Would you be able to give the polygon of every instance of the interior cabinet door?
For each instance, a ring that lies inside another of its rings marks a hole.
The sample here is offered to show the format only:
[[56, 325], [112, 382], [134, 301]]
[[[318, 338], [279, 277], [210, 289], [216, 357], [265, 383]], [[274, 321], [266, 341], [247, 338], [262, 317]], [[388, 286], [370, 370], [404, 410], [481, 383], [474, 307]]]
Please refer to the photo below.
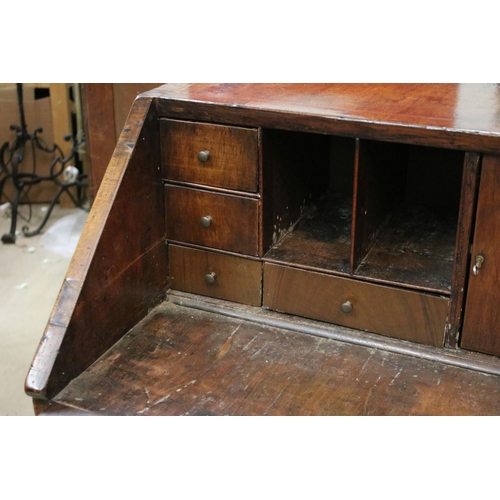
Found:
[[476, 220], [476, 225], [469, 274], [469, 279], [461, 344], [462, 348], [496, 355], [500, 355], [500, 156], [484, 155], [483, 159]]

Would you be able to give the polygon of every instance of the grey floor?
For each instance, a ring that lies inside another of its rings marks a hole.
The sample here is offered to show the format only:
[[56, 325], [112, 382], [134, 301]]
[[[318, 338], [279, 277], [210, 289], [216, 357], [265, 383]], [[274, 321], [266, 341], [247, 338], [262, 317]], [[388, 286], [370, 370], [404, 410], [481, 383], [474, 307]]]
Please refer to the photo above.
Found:
[[[62, 208], [56, 206], [44, 230], [45, 234], [28, 238], [19, 234], [15, 244], [4, 244], [0, 242], [0, 416], [33, 416], [32, 400], [24, 394], [24, 382], [33, 357], [58, 294], [71, 259], [74, 242], [79, 236], [87, 213], [75, 208]], [[47, 205], [34, 205], [31, 228], [43, 217]], [[9, 231], [10, 219], [5, 212], [0, 214], [0, 236]], [[19, 231], [26, 223], [21, 220], [17, 226]]]

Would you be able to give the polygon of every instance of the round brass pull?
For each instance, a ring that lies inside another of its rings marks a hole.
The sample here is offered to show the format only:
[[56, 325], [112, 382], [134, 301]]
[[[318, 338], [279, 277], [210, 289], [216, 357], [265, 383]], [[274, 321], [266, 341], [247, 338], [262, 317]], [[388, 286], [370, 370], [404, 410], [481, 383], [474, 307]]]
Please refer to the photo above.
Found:
[[353, 308], [353, 305], [351, 301], [347, 301], [342, 304], [341, 309], [342, 312], [347, 314], [352, 312]]
[[214, 284], [216, 279], [216, 274], [217, 273], [211, 272], [207, 274], [206, 274], [204, 278], [206, 283], [210, 285]]
[[203, 150], [199, 152], [197, 156], [199, 161], [203, 163], [206, 163], [210, 158], [210, 152], [207, 150]]
[[200, 219], [200, 223], [203, 227], [207, 228], [211, 225], [212, 221], [212, 217], [208, 215], [206, 216], [205, 216]]

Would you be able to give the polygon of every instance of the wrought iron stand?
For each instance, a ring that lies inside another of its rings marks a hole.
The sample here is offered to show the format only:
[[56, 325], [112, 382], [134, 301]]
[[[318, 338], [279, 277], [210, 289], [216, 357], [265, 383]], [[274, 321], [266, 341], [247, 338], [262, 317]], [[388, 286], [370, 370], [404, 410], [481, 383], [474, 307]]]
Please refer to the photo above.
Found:
[[[2, 236], [2, 243], [15, 243], [17, 219], [19, 215], [19, 206], [21, 202], [28, 202], [31, 210], [31, 204], [28, 197], [28, 193], [31, 186], [46, 181], [54, 183], [59, 187], [57, 192], [52, 200], [42, 221], [36, 229], [30, 231], [28, 226], [22, 227], [23, 234], [28, 237], [39, 234], [45, 225], [62, 194], [66, 192], [77, 207], [84, 209], [82, 200], [76, 199], [70, 189], [76, 186], [79, 192], [89, 186], [86, 181], [87, 175], [66, 170], [66, 166], [75, 156], [77, 151], [81, 144], [73, 141], [70, 154], [65, 158], [60, 147], [56, 144], [49, 148], [39, 135], [43, 131], [41, 127], [36, 128], [32, 134], [28, 133], [24, 112], [22, 84], [17, 84], [17, 94], [21, 126], [11, 125], [10, 129], [16, 131], [16, 136], [11, 146], [7, 141], [0, 147], [0, 196], [7, 180], [11, 178], [14, 188], [14, 194], [11, 203], [12, 214], [10, 231]], [[43, 176], [36, 173], [36, 150], [56, 155], [51, 163], [49, 175]], [[33, 167], [31, 172], [20, 172], [20, 167], [24, 159], [25, 153], [30, 146], [33, 154]], [[72, 135], [68, 135], [63, 138], [67, 141], [72, 140]]]

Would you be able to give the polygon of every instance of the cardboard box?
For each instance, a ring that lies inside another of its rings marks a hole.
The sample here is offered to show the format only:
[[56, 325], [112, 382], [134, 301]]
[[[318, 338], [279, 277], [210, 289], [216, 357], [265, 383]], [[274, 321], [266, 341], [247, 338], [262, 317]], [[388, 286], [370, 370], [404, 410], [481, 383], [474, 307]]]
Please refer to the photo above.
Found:
[[[43, 131], [37, 135], [47, 146], [52, 147], [54, 143], [50, 96], [42, 91], [35, 91], [35, 86], [28, 84], [23, 84], [23, 94], [24, 110], [28, 133], [33, 134], [36, 128], [42, 127]], [[21, 125], [17, 95], [16, 84], [0, 84], [0, 146], [7, 142], [11, 145], [15, 138], [15, 131], [10, 130], [10, 125]], [[36, 149], [35, 162], [33, 158], [31, 144], [27, 143], [26, 153], [19, 172], [35, 172], [41, 175], [49, 175], [51, 163], [55, 157], [56, 153], [49, 154]], [[58, 189], [52, 181], [44, 181], [30, 187], [27, 196], [24, 196], [23, 202], [47, 203], [51, 201]], [[14, 189], [11, 178], [4, 187], [0, 202], [10, 201], [13, 197]], [[63, 137], [55, 140], [60, 146], [63, 141]], [[4, 161], [8, 161], [8, 155], [5, 155]]]

